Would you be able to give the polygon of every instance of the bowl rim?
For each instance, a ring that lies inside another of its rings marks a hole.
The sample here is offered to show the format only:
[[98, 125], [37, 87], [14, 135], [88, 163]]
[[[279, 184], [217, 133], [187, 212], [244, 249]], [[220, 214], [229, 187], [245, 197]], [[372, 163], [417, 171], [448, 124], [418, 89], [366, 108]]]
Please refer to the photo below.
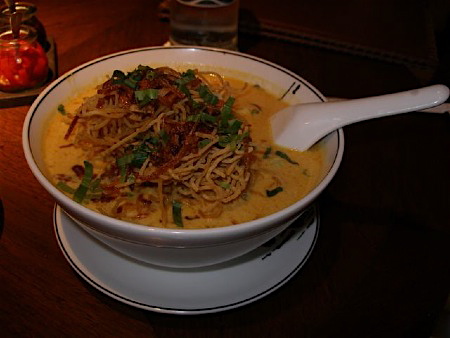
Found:
[[30, 107], [23, 123], [22, 136], [22, 145], [26, 160], [34, 176], [49, 194], [57, 197], [64, 210], [64, 205], [70, 205], [77, 213], [81, 213], [101, 224], [101, 229], [109, 233], [111, 231], [122, 233], [131, 231], [137, 236], [143, 235], [147, 236], [151, 235], [161, 238], [177, 238], [182, 239], [214, 236], [230, 234], [251, 233], [258, 229], [263, 229], [276, 226], [283, 220], [292, 218], [313, 201], [325, 188], [336, 174], [342, 160], [344, 148], [344, 137], [342, 128], [332, 133], [337, 133], [337, 150], [332, 161], [330, 169], [319, 183], [305, 196], [291, 205], [272, 214], [250, 221], [233, 225], [210, 228], [191, 229], [175, 228], [162, 228], [153, 226], [137, 224], [113, 218], [92, 210], [74, 201], [49, 182], [34, 160], [29, 136], [31, 124], [40, 104], [53, 90], [70, 77], [82, 70], [109, 59], [132, 53], [159, 50], [189, 50], [195, 53], [199, 53], [203, 51], [229, 54], [261, 63], [287, 74], [296, 79], [310, 90], [322, 101], [326, 101], [325, 97], [313, 86], [299, 75], [277, 64], [259, 57], [240, 52], [208, 47], [186, 46], [153, 46], [125, 50], [105, 55], [84, 63], [66, 72], [53, 81], [39, 94]]

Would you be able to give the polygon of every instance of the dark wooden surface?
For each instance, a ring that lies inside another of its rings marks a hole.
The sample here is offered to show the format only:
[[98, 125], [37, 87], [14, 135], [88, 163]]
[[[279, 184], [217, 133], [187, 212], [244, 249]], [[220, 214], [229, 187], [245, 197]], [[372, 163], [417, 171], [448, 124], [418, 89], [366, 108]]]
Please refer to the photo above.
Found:
[[[345, 155], [338, 174], [317, 202], [320, 209], [321, 229], [317, 244], [308, 262], [298, 274], [279, 290], [252, 304], [222, 313], [184, 317], [143, 311], [113, 300], [85, 283], [70, 267], [57, 246], [52, 225], [52, 210], [55, 203], [33, 177], [24, 159], [21, 142], [21, 128], [29, 105], [0, 109], [0, 197], [4, 206], [4, 223], [0, 232], [0, 337], [78, 337], [82, 336], [153, 337], [429, 337], [447, 299], [450, 283], [449, 171], [450, 123], [449, 115], [416, 113], [364, 122], [345, 128]], [[60, 74], [96, 57], [124, 49], [163, 44], [168, 38], [168, 24], [158, 19], [158, 0], [111, 1], [37, 0], [38, 15], [56, 44]], [[448, 64], [442, 59], [437, 66], [418, 67], [300, 43], [244, 30], [240, 37], [240, 50], [268, 59], [299, 73], [328, 96], [359, 97], [407, 89], [449, 80], [444, 76]], [[271, 15], [255, 9], [255, 0], [242, 1], [243, 11], [252, 20]], [[313, 11], [309, 14], [320, 20], [320, 13]], [[293, 13], [286, 11], [286, 16], [292, 19]], [[438, 51], [448, 51], [444, 45]]]

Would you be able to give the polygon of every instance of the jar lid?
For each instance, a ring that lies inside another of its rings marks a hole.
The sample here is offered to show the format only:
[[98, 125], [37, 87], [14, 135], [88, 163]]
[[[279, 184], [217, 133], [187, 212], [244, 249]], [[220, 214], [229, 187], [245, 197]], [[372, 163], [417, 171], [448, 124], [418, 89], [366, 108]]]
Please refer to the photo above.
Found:
[[37, 34], [36, 30], [32, 27], [27, 25], [21, 25], [19, 31], [19, 38], [15, 39], [11, 28], [9, 25], [4, 25], [0, 27], [0, 42], [1, 46], [10, 45], [14, 45], [21, 41], [33, 42], [37, 38]]

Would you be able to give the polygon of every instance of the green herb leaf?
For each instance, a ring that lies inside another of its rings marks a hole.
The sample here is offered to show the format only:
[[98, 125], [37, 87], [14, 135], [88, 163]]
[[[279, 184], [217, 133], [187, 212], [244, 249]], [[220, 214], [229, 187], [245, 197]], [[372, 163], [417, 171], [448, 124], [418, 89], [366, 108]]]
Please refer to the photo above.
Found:
[[231, 185], [229, 183], [225, 182], [219, 182], [218, 184], [224, 189], [226, 190], [231, 188]]
[[124, 78], [123, 84], [133, 89], [135, 89], [137, 86], [137, 82], [138, 84], [139, 79], [133, 78], [126, 78], [125, 80]]
[[126, 77], [126, 76], [123, 72], [119, 70], [115, 70], [112, 75], [112, 83], [115, 84], [122, 84]]
[[158, 137], [150, 137], [146, 139], [147, 142], [155, 146], [159, 144], [160, 140], [160, 138]]
[[195, 79], [195, 74], [194, 70], [190, 69], [189, 68], [186, 72], [182, 73], [181, 77], [175, 81], [178, 85], [178, 87], [181, 91], [181, 86], [185, 86], [188, 83]]
[[134, 92], [136, 101], [138, 102], [140, 107], [144, 106], [153, 100], [157, 99], [158, 97], [159, 90], [157, 89], [145, 89], [141, 90], [137, 90]]
[[142, 143], [138, 146], [137, 146], [133, 152], [133, 156], [130, 164], [134, 167], [137, 168], [141, 168], [144, 163], [148, 157], [151, 151], [147, 145], [148, 144]]
[[82, 202], [85, 197], [92, 179], [93, 175], [93, 167], [91, 163], [87, 161], [84, 161], [84, 175], [81, 183], [74, 193], [73, 199], [78, 203], [82, 203]]
[[121, 157], [116, 159], [116, 164], [119, 169], [120, 177], [120, 181], [123, 182], [121, 183], [126, 182], [127, 170], [130, 163], [132, 162], [134, 156], [131, 152], [131, 154], [127, 154]]
[[162, 142], [162, 143], [166, 144], [168, 142], [169, 138], [169, 136], [167, 132], [164, 129], [160, 131], [159, 135]]
[[62, 114], [63, 115], [67, 115], [67, 113], [63, 104], [59, 104], [57, 108], [58, 112]]
[[224, 136], [220, 136], [218, 141], [218, 145], [224, 148], [229, 144], [232, 142], [232, 136], [230, 135], [222, 135]]
[[172, 203], [172, 214], [174, 223], [179, 227], [183, 227], [182, 212], [182, 204], [179, 202], [174, 200]]
[[145, 76], [145, 78], [149, 80], [153, 80], [156, 76], [156, 72], [152, 70], [148, 70]]
[[235, 101], [235, 98], [230, 96], [224, 104], [221, 110], [222, 121], [227, 121], [233, 117], [231, 113], [232, 111], [232, 107]]
[[203, 148], [204, 147], [210, 143], [211, 143], [211, 140], [209, 139], [204, 139], [198, 142], [198, 146], [199, 148]]
[[268, 197], [272, 197], [283, 191], [283, 188], [279, 186], [272, 190], [266, 190], [266, 194]]
[[69, 186], [64, 182], [61, 181], [56, 184], [56, 186], [57, 188], [62, 191], [70, 194], [74, 194], [75, 190], [75, 189]]
[[219, 100], [217, 96], [212, 93], [209, 88], [205, 85], [200, 85], [197, 91], [202, 99], [208, 104], [212, 105], [216, 105], [217, 104]]
[[187, 121], [196, 122], [201, 122], [205, 123], [209, 122], [214, 123], [217, 121], [217, 117], [211, 115], [203, 112], [200, 112], [200, 113], [188, 116]]
[[102, 189], [100, 187], [101, 179], [99, 178], [93, 181], [92, 182], [89, 187], [89, 190], [94, 193], [98, 193], [102, 191]]
[[271, 147], [267, 147], [264, 153], [263, 158], [268, 158], [271, 153], [272, 149]]
[[241, 127], [242, 126], [242, 122], [236, 119], [228, 121], [229, 125], [228, 129], [227, 127], [227, 132], [231, 134], [237, 134], [237, 133]]
[[290, 163], [295, 165], [299, 165], [299, 163], [294, 161], [285, 153], [277, 150], [277, 151], [274, 153], [278, 156], [284, 159]]

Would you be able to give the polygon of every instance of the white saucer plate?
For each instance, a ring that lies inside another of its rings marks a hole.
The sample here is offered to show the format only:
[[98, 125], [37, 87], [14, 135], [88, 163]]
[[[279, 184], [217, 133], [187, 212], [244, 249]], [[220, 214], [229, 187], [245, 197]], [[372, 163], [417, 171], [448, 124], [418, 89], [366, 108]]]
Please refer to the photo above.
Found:
[[88, 283], [103, 293], [119, 301], [135, 307], [155, 312], [188, 315], [218, 312], [236, 308], [263, 298], [283, 285], [297, 273], [305, 263], [313, 249], [318, 235], [319, 221], [318, 209], [314, 206], [304, 213], [300, 219], [270, 242], [243, 256], [228, 262], [208, 267], [191, 269], [174, 269], [155, 266], [130, 259], [101, 243], [73, 222], [58, 205], [54, 208], [54, 229], [58, 243], [65, 257], [75, 271]]

